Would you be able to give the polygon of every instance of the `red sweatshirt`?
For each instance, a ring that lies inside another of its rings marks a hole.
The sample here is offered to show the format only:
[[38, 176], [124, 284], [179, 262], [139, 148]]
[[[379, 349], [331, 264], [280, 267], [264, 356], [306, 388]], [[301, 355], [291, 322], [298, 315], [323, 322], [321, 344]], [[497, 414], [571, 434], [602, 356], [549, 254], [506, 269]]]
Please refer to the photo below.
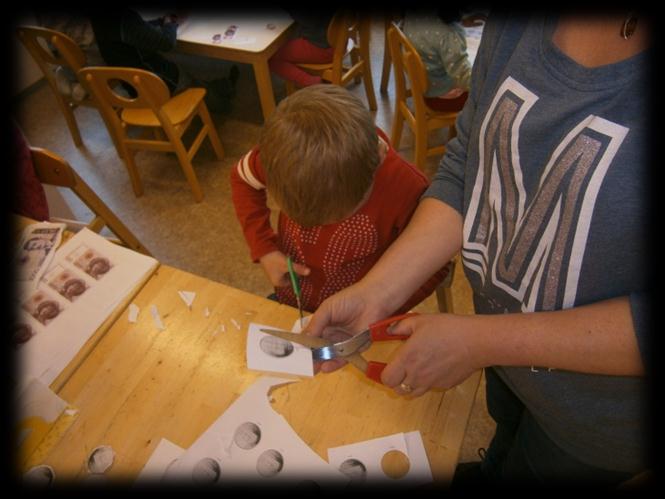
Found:
[[[390, 145], [387, 154], [377, 170], [369, 199], [350, 217], [336, 223], [308, 228], [303, 228], [280, 211], [277, 233], [271, 228], [265, 183], [265, 174], [260, 161], [260, 153], [256, 147], [242, 157], [231, 173], [232, 198], [238, 219], [242, 227], [253, 261], [257, 262], [265, 254], [277, 250], [311, 269], [310, 275], [300, 278], [303, 310], [314, 312], [325, 298], [358, 281], [367, 273], [407, 225], [428, 183], [427, 178], [414, 166], [402, 159]], [[405, 312], [429, 296], [448, 273], [447, 265], [429, 279], [397, 312]], [[295, 296], [290, 286], [276, 288], [279, 302], [297, 307]], [[385, 143], [389, 144], [387, 137], [379, 130], [379, 135]]]

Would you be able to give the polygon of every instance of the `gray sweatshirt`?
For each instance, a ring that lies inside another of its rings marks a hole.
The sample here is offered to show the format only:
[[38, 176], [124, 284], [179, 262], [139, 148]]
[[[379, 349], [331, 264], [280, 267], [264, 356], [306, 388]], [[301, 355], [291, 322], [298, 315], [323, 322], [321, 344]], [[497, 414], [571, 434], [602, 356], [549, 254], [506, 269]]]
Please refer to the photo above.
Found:
[[[473, 70], [469, 99], [457, 122], [458, 136], [451, 141], [430, 189], [423, 195], [440, 199], [462, 213], [464, 220], [462, 256], [467, 277], [472, 286], [477, 314], [491, 314], [565, 309], [620, 296], [629, 296], [637, 340], [646, 368], [650, 369], [651, 315], [647, 262], [652, 261], [649, 224], [650, 211], [649, 98], [650, 50], [619, 63], [593, 68], [582, 67], [564, 54], [551, 41], [556, 19], [489, 16]], [[645, 467], [648, 432], [647, 378], [595, 375], [532, 366], [497, 368], [498, 373], [524, 403], [551, 439], [562, 449], [587, 464], [611, 470], [634, 472]]]

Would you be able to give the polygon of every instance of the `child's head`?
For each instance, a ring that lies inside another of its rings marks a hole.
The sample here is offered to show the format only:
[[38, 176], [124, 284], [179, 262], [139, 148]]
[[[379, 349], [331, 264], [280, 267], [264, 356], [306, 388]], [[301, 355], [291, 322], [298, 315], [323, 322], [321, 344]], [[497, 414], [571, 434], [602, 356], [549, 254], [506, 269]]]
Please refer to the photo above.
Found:
[[310, 227], [338, 221], [350, 215], [360, 203], [372, 185], [374, 173], [379, 163], [378, 138], [373, 118], [361, 101], [342, 87], [331, 84], [322, 84], [303, 88], [281, 101], [264, 126], [259, 144], [262, 163], [266, 173], [267, 187], [282, 211], [301, 226]]

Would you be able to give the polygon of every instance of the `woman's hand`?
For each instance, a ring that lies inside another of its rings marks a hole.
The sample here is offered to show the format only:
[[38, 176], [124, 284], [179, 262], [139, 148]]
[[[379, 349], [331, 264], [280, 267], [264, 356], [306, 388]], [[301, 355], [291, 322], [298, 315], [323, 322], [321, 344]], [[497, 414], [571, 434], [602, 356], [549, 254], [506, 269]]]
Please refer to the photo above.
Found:
[[[449, 314], [423, 314], [403, 319], [389, 330], [389, 334], [411, 335], [397, 351], [393, 359], [383, 371], [381, 378], [385, 385], [393, 388], [397, 393], [420, 396], [432, 388], [451, 388], [461, 383], [475, 371], [483, 367], [476, 350], [473, 332], [468, 326], [470, 321], [468, 317]], [[412, 390], [407, 392], [400, 387], [401, 383], [410, 386]]]

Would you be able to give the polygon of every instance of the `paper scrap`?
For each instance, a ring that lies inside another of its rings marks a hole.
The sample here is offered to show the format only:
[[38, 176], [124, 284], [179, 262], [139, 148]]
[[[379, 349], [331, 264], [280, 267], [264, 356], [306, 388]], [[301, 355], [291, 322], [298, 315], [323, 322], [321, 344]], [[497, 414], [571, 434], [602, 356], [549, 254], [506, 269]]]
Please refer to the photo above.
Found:
[[190, 309], [191, 309], [192, 304], [196, 296], [196, 293], [192, 291], [178, 291], [178, 293], [181, 298]]
[[132, 302], [129, 306], [128, 311], [128, 321], [131, 323], [135, 323], [137, 322], [137, 318], [140, 311], [139, 307], [133, 303]]
[[240, 325], [235, 319], [231, 318], [230, 320], [232, 323], [236, 328], [236, 329], [240, 331], [241, 330], [241, 326]]
[[165, 330], [165, 327], [161, 319], [161, 317], [157, 308], [156, 305], [151, 305], [150, 310], [150, 312], [153, 318], [153, 322], [154, 322], [156, 328], [160, 330], [160, 331]]
[[204, 310], [204, 315], [206, 318], [210, 317], [210, 311], [208, 307], [205, 307]]

